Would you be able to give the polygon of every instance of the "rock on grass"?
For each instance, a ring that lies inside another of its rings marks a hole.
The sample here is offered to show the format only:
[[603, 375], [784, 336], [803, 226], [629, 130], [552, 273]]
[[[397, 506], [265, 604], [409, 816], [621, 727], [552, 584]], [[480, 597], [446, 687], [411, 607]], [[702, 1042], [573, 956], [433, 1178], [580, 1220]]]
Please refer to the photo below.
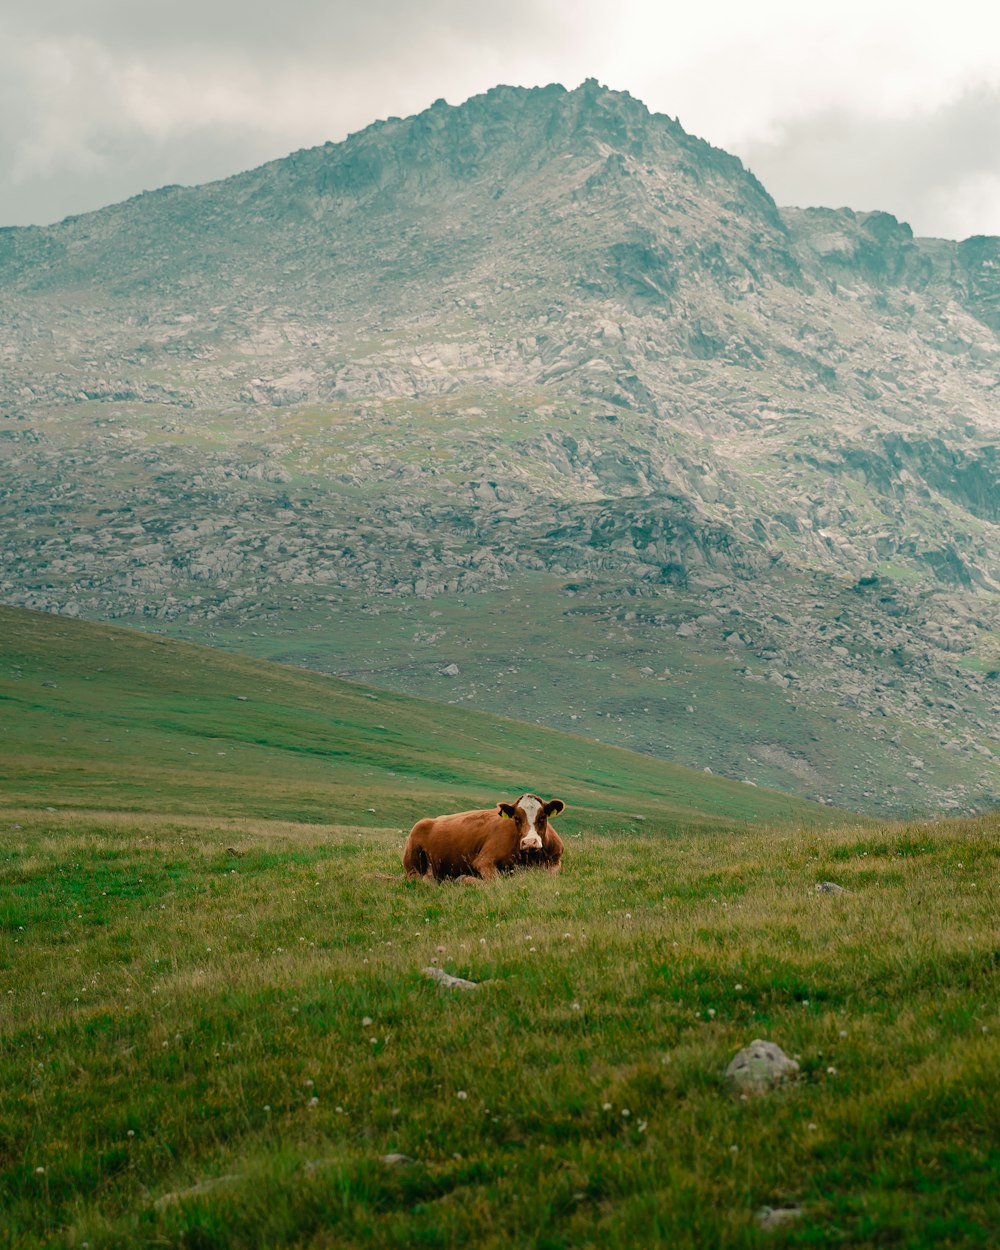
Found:
[[800, 1065], [791, 1058], [775, 1043], [756, 1038], [751, 1044], [738, 1052], [731, 1061], [725, 1072], [725, 1079], [744, 1092], [763, 1092], [774, 1086], [796, 1078]]

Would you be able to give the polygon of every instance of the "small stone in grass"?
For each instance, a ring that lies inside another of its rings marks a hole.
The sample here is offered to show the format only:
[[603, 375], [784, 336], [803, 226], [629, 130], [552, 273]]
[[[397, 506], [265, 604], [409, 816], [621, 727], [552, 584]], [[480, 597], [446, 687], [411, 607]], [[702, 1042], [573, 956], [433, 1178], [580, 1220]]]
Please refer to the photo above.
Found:
[[381, 1157], [381, 1162], [388, 1166], [398, 1166], [414, 1162], [414, 1158], [402, 1153], [392, 1152]]
[[786, 1226], [803, 1215], [803, 1209], [796, 1204], [789, 1204], [779, 1207], [763, 1206], [756, 1212], [756, 1219], [760, 1228], [765, 1231], [771, 1231]]
[[470, 990], [480, 987], [478, 983], [454, 976], [437, 967], [428, 967], [421, 970], [424, 976], [436, 981], [446, 988]]
[[235, 1174], [229, 1174], [207, 1179], [199, 1183], [182, 1190], [172, 1191], [162, 1195], [154, 1201], [153, 1206], [157, 1209], [162, 1209], [172, 1204], [207, 1194], [218, 1188], [230, 1185], [239, 1181], [241, 1177]]
[[775, 1043], [756, 1038], [750, 1045], [738, 1052], [726, 1069], [725, 1078], [741, 1089], [753, 1092], [762, 1092], [771, 1086], [796, 1077], [799, 1070], [799, 1064], [791, 1058]]

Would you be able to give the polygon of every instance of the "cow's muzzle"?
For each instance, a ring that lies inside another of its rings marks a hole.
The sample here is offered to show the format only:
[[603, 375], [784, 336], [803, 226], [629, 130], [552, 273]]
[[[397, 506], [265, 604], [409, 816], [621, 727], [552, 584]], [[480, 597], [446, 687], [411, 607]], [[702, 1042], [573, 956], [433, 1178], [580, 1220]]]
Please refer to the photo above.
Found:
[[522, 851], [533, 850], [541, 850], [543, 846], [542, 840], [536, 832], [532, 831], [523, 836], [520, 843], [520, 848]]

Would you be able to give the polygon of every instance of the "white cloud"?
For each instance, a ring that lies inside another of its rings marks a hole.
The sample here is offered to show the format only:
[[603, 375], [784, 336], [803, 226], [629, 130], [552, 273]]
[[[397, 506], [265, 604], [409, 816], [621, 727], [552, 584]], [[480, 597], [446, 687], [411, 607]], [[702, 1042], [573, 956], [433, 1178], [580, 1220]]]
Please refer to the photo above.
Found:
[[947, 187], [933, 187], [925, 197], [922, 217], [928, 224], [928, 229], [919, 228], [918, 233], [933, 234], [941, 237], [963, 239], [978, 233], [1000, 235], [1000, 170], [993, 172], [974, 173]]
[[800, 118], [778, 130], [768, 142], [742, 144], [738, 152], [782, 204], [849, 206], [859, 209], [883, 208], [910, 222], [916, 234], [961, 238], [973, 233], [1000, 233], [1000, 145], [1000, 89], [978, 88], [928, 112], [918, 111], [907, 117], [882, 120], [841, 111]]
[[120, 0], [46, 7], [34, 28], [31, 5], [15, 3], [6, 20], [0, 16], [0, 172], [0, 223], [52, 219], [62, 213], [96, 206], [153, 184], [221, 177], [299, 147], [336, 140], [378, 118], [420, 111], [443, 94], [454, 104], [507, 78], [531, 83], [544, 77], [547, 47], [573, 42], [559, 10], [516, 0], [501, 14], [443, 0], [421, 6], [374, 0], [363, 6], [305, 0], [278, 11], [269, 3], [201, 3], [179, 0], [167, 11]]
[[[687, 129], [745, 157], [778, 199], [879, 206], [938, 232], [1000, 230], [995, 214], [996, 164], [971, 156], [942, 177], [914, 136], [962, 125], [960, 102], [979, 92], [1000, 91], [1000, 7], [956, 0], [934, 21], [920, 19], [902, 0], [843, 0], [836, 6], [809, 6], [782, 0], [731, 0], [698, 6], [639, 0], [617, 0], [613, 10], [595, 0], [512, 0], [493, 9], [459, 0], [289, 0], [278, 10], [271, 0], [179, 0], [168, 7], [113, 0], [8, 0], [0, 24], [0, 223], [52, 219], [171, 181], [199, 182], [351, 132], [380, 117], [417, 112], [441, 95], [454, 104], [499, 82], [573, 85], [592, 75], [681, 120]], [[891, 147], [893, 133], [908, 141]]]
[[974, 0], [952, 0], [945, 18], [921, 19], [910, 0], [842, 0], [836, 5], [803, 5], [797, 0], [758, 0], [754, 3], [655, 6], [648, 0], [619, 0], [614, 47], [607, 52], [616, 70], [640, 85], [645, 98], [721, 144], [764, 139], [784, 120], [834, 109], [885, 119], [903, 117], [947, 103], [974, 85], [1000, 85], [1000, 8]]

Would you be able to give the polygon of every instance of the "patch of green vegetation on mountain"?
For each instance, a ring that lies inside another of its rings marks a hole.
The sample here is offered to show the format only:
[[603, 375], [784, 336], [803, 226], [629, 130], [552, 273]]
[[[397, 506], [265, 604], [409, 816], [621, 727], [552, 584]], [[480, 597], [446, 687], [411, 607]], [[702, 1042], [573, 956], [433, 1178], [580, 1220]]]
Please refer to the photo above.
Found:
[[[983, 755], [967, 766], [939, 736], [924, 730], [913, 708], [946, 692], [928, 681], [915, 688], [905, 675], [914, 658], [903, 656], [872, 690], [857, 678], [845, 689], [830, 678], [838, 659], [828, 649], [844, 640], [839, 619], [850, 590], [795, 612], [797, 628], [808, 632], [807, 642], [774, 652], [764, 621], [740, 610], [723, 591], [710, 596], [666, 588], [653, 596], [623, 595], [615, 585], [572, 582], [532, 573], [514, 590], [414, 600], [383, 599], [286, 607], [256, 603], [252, 630], [244, 616], [221, 614], [198, 636], [220, 646], [329, 672], [445, 702], [517, 714], [714, 773], [847, 806], [917, 806], [926, 801], [924, 769], [947, 770], [951, 786], [984, 795]], [[977, 742], [990, 741], [989, 704], [974, 704], [979, 722]], [[805, 588], [789, 577], [785, 604], [801, 604]], [[854, 665], [867, 662], [864, 640], [855, 640]], [[988, 681], [988, 670], [971, 674], [976, 685]], [[771, 626], [794, 637], [791, 621]]]
[[187, 813], [227, 817], [327, 821], [406, 829], [423, 815], [489, 805], [529, 790], [557, 793], [571, 807], [563, 824], [569, 835], [641, 824], [651, 832], [768, 819], [827, 824], [835, 817], [816, 805], [667, 764], [657, 759], [509, 718], [530, 708], [503, 707], [504, 717], [440, 705], [292, 668], [130, 631], [0, 607], [0, 738], [0, 778], [5, 806]]

